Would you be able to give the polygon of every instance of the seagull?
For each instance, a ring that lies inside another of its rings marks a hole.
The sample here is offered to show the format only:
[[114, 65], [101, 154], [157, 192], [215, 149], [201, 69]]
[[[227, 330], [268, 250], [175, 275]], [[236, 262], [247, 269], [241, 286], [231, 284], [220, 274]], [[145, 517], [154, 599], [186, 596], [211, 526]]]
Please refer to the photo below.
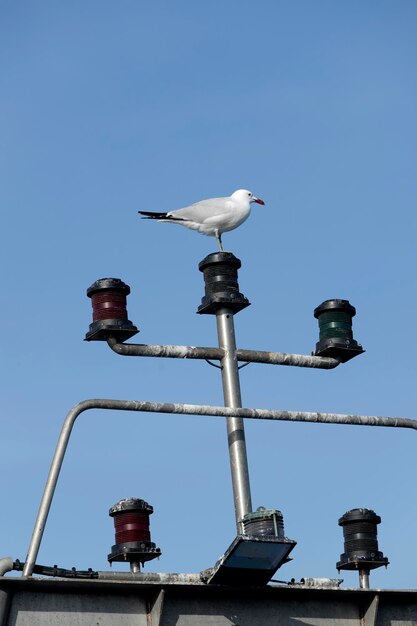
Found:
[[199, 201], [191, 205], [177, 210], [166, 212], [159, 212], [137, 211], [142, 215], [142, 219], [150, 219], [182, 225], [206, 235], [216, 237], [220, 251], [224, 251], [221, 238], [222, 234], [238, 227], [249, 217], [251, 210], [251, 203], [265, 204], [263, 200], [256, 198], [251, 191], [244, 189], [239, 189], [227, 197], [213, 198]]

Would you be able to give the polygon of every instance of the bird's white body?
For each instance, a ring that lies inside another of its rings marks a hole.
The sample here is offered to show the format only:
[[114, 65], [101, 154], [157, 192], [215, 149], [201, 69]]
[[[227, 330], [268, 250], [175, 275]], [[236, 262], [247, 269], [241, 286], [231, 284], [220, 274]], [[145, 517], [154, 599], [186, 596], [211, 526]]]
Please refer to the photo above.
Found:
[[249, 216], [251, 211], [250, 199], [245, 190], [240, 190], [235, 192], [229, 197], [214, 198], [200, 201], [189, 206], [173, 211], [167, 213], [167, 218], [181, 218], [176, 223], [181, 224], [189, 228], [210, 236], [215, 236], [217, 230], [220, 234], [234, 229], [241, 225]]
[[251, 203], [255, 202], [261, 204], [265, 202], [255, 197], [249, 190], [241, 189], [234, 192], [231, 196], [227, 197], [214, 198], [203, 200], [183, 208], [165, 213], [139, 212], [149, 219], [157, 219], [158, 221], [175, 223], [197, 231], [203, 234], [216, 237], [219, 244], [220, 250], [222, 250], [221, 238], [222, 233], [227, 232], [236, 228], [242, 224], [249, 216], [251, 211]]

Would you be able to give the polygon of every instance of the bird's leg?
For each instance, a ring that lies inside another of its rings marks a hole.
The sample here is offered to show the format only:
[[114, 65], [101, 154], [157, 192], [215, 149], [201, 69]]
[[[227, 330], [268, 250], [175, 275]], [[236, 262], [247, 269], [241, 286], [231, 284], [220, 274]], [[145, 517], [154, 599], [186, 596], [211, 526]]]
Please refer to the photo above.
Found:
[[223, 251], [222, 243], [221, 239], [221, 235], [217, 229], [216, 228], [215, 234], [217, 241], [218, 242], [220, 251], [224, 252]]

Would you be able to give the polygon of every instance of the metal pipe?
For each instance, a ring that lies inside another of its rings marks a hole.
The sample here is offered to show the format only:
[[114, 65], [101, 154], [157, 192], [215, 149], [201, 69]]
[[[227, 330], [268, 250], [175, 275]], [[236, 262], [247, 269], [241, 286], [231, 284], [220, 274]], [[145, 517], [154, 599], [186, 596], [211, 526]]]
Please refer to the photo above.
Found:
[[[239, 417], [228, 417], [226, 420], [230, 463], [236, 522], [238, 534], [242, 532], [241, 526], [243, 517], [252, 510], [249, 475], [243, 419]], [[238, 408], [242, 406], [239, 373], [236, 354], [236, 348], [233, 313], [230, 308], [220, 308], [216, 313], [217, 330], [219, 346], [225, 354], [221, 360], [224, 403], [226, 407]]]
[[94, 408], [95, 404], [90, 401], [84, 403], [80, 403], [70, 410], [65, 420], [58, 440], [57, 445], [46, 483], [38, 514], [33, 531], [28, 553], [23, 570], [22, 576], [30, 576], [32, 575], [44, 529], [55, 489], [65, 453], [75, 420], [80, 413], [88, 408]]
[[[209, 360], [221, 360], [224, 355], [224, 350], [220, 348], [168, 345], [156, 345], [134, 344], [119, 343], [113, 336], [106, 340], [110, 348], [119, 355], [128, 356], [134, 356], [168, 358], [196, 359]], [[245, 362], [302, 367], [318, 369], [332, 369], [338, 366], [341, 362], [334, 358], [275, 352], [258, 351], [241, 349], [236, 349], [236, 357], [239, 362]]]
[[[0, 589], [0, 626], [4, 626], [8, 623], [8, 619], [11, 600], [11, 592], [4, 589]], [[2, 577], [6, 573], [13, 570], [13, 559], [10, 557], [4, 557], [0, 559], [0, 576]]]
[[258, 351], [252, 350], [237, 349], [236, 354], [238, 361], [243, 362], [259, 363], [277, 365], [291, 366], [320, 369], [333, 369], [339, 365], [340, 361], [335, 358], [303, 355], [287, 353]]
[[360, 569], [362, 570], [359, 570], [359, 580], [360, 588], [363, 589], [368, 589], [370, 588], [369, 581], [369, 570], [364, 569]]
[[4, 574], [8, 572], [13, 570], [13, 559], [10, 557], [4, 557], [0, 559], [0, 576], [4, 576]]
[[108, 346], [119, 355], [130, 356], [156, 357], [165, 358], [172, 358], [212, 360], [219, 360], [224, 356], [224, 352], [219, 348], [167, 345], [147, 345], [118, 343], [114, 336], [107, 339]]
[[92, 409], [121, 410], [142, 412], [208, 416], [219, 417], [240, 417], [240, 418], [339, 424], [411, 428], [417, 430], [417, 421], [406, 418], [397, 418], [373, 416], [364, 416], [326, 413], [285, 411], [261, 409], [235, 408], [186, 404], [164, 403], [141, 401], [102, 399], [90, 399], [81, 402], [72, 408], [68, 413], [63, 424], [49, 472], [30, 543], [28, 553], [23, 571], [23, 576], [31, 576], [33, 571], [60, 471], [71, 433], [76, 419], [82, 412]]
[[150, 583], [170, 584], [174, 583], [181, 584], [203, 584], [200, 574], [192, 573], [146, 573], [140, 572], [136, 573], [122, 572], [98, 571], [98, 579], [106, 580], [121, 581], [134, 581]]

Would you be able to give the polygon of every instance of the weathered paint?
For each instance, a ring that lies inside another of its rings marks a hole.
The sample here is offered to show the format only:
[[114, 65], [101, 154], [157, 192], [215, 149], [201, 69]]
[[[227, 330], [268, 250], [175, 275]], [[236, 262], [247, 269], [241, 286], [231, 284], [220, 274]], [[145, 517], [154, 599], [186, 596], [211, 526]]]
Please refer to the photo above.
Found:
[[[220, 360], [225, 356], [225, 351], [221, 348], [187, 346], [167, 345], [156, 345], [134, 344], [118, 343], [115, 338], [109, 338], [107, 342], [110, 348], [119, 355], [128, 356], [168, 358], [194, 359], [209, 360]], [[301, 367], [319, 369], [332, 369], [337, 367], [341, 362], [333, 358], [286, 353], [261, 351], [241, 349], [236, 349], [236, 357], [239, 362], [256, 363]]]

